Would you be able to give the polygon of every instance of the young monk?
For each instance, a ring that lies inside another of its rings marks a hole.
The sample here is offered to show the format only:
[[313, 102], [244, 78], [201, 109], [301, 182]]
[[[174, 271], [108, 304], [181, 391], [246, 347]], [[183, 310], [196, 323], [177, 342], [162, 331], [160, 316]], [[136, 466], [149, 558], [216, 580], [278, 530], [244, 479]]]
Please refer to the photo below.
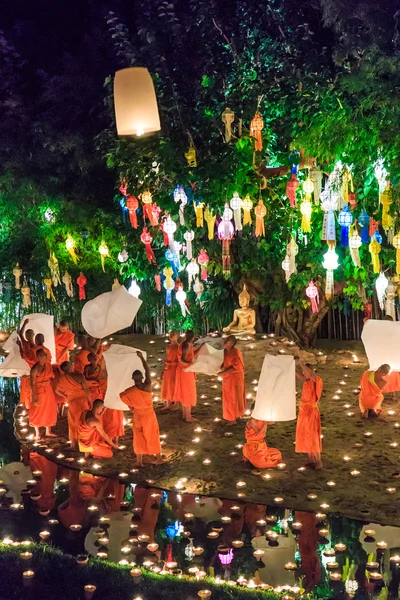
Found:
[[307, 466], [318, 470], [322, 469], [321, 453], [322, 449], [321, 427], [320, 414], [318, 404], [321, 397], [323, 386], [322, 379], [308, 366], [298, 359], [297, 364], [301, 368], [301, 372], [296, 370], [296, 377], [303, 382], [302, 393], [297, 421], [296, 432], [295, 453], [308, 453], [308, 461]]
[[82, 413], [90, 409], [91, 405], [91, 397], [89, 388], [83, 375], [73, 371], [73, 366], [69, 361], [65, 361], [59, 366], [63, 374], [59, 379], [55, 392], [68, 402], [68, 420], [69, 438], [71, 442], [71, 449], [75, 449], [78, 436], [78, 432], [79, 424]]
[[59, 324], [57, 328], [55, 328], [55, 335], [56, 357], [56, 364], [59, 365], [65, 361], [68, 362], [70, 358], [70, 353], [74, 348], [74, 333], [68, 328], [70, 327], [68, 321], [62, 320]]
[[243, 453], [244, 459], [248, 461], [256, 468], [271, 468], [276, 467], [278, 463], [282, 461], [282, 455], [278, 449], [267, 446], [265, 439], [267, 430], [267, 422], [251, 418], [247, 423], [245, 430], [246, 443], [243, 447]]
[[119, 394], [121, 399], [133, 412], [133, 446], [136, 457], [138, 467], [143, 467], [143, 455], [156, 455], [156, 464], [162, 464], [161, 453], [161, 447], [159, 435], [159, 427], [156, 415], [153, 406], [151, 377], [149, 367], [141, 352], [138, 351], [137, 354], [142, 363], [145, 373], [145, 378], [143, 382], [143, 376], [141, 370], [135, 370], [131, 376], [135, 384]]
[[100, 399], [104, 400], [104, 396], [101, 391], [100, 382], [101, 368], [98, 362], [97, 356], [92, 352], [88, 354], [87, 358], [89, 362], [84, 368], [84, 376], [86, 380], [91, 393], [91, 397], [94, 399]]
[[96, 399], [93, 403], [92, 410], [84, 412], [81, 416], [78, 431], [79, 450], [85, 453], [86, 457], [91, 455], [95, 458], [111, 458], [113, 454], [111, 447], [116, 449], [119, 447], [109, 437], [104, 430], [102, 424], [102, 418], [105, 408], [102, 400]]
[[166, 403], [164, 407], [165, 410], [178, 410], [178, 405], [174, 399], [175, 384], [176, 378], [176, 373], [178, 365], [178, 357], [179, 343], [178, 345], [179, 333], [177, 330], [172, 330], [169, 334], [169, 338], [170, 342], [166, 349], [166, 358], [164, 366], [162, 381], [161, 397]]
[[43, 334], [41, 333], [37, 333], [34, 339], [34, 350], [37, 356], [37, 351], [39, 350], [43, 350], [46, 352], [48, 359], [49, 364], [51, 364], [52, 360], [52, 356], [50, 350], [44, 345], [45, 343], [45, 339]]
[[361, 384], [361, 390], [359, 396], [359, 404], [362, 417], [377, 417], [381, 411], [381, 407], [384, 397], [382, 392], [386, 390], [387, 384], [386, 378], [390, 372], [390, 366], [386, 364], [382, 364], [376, 371], [365, 371], [360, 380]]
[[194, 332], [190, 330], [185, 333], [185, 339], [178, 347], [177, 353], [178, 363], [176, 371], [176, 376], [174, 392], [174, 401], [182, 403], [183, 417], [186, 422], [193, 422], [198, 421], [191, 414], [192, 407], [196, 405], [197, 401], [196, 382], [196, 378], [195, 373], [184, 370], [191, 365], [200, 348], [195, 351], [193, 346]]
[[84, 374], [84, 369], [87, 364], [89, 364], [88, 356], [91, 352], [88, 346], [87, 338], [82, 334], [78, 339], [78, 344], [80, 348], [78, 352], [74, 357], [74, 371], [80, 373]]
[[[20, 331], [17, 331], [18, 338], [17, 343], [19, 347], [21, 356], [27, 363], [31, 370], [37, 362], [37, 358], [34, 349], [34, 331], [26, 328], [30, 319], [26, 319]], [[20, 403], [25, 405], [28, 410], [31, 405], [31, 394], [30, 375], [25, 375], [20, 377]]]
[[51, 383], [52, 378], [54, 377], [52, 368], [45, 350], [39, 349], [37, 352], [38, 363], [31, 369], [30, 379], [32, 394], [32, 403], [29, 412], [29, 423], [35, 430], [36, 435], [34, 439], [38, 440], [41, 438], [40, 433], [40, 428], [45, 427], [45, 436], [55, 437], [51, 430], [52, 426], [56, 425], [57, 417], [57, 406]]
[[244, 371], [244, 363], [242, 353], [235, 347], [238, 339], [233, 335], [229, 335], [224, 342], [224, 361], [222, 365], [219, 374], [223, 378], [222, 385], [222, 395], [223, 417], [227, 422], [228, 427], [236, 424], [238, 418], [244, 415], [246, 407], [246, 401]]
[[103, 426], [104, 430], [110, 438], [118, 444], [119, 440], [124, 434], [124, 410], [113, 409], [106, 406], [103, 416]]

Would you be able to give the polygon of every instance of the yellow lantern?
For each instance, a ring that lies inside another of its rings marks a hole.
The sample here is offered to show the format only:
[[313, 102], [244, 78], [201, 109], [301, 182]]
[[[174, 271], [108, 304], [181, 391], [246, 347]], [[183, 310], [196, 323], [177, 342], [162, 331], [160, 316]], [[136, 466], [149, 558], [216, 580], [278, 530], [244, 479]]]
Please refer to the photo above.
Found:
[[244, 198], [242, 202], [242, 206], [244, 213], [243, 220], [243, 224], [245, 225], [249, 224], [250, 226], [252, 222], [251, 215], [250, 211], [251, 211], [253, 207], [253, 203], [249, 195], [247, 194], [245, 198]]
[[77, 264], [78, 260], [79, 260], [75, 252], [75, 249], [76, 243], [74, 239], [71, 235], [68, 235], [67, 239], [65, 243], [66, 244], [66, 248], [72, 259], [75, 264]]
[[300, 206], [300, 210], [302, 214], [301, 231], [304, 233], [310, 233], [311, 231], [311, 222], [312, 206], [309, 200], [308, 201], [307, 199], [302, 202]]
[[303, 185], [303, 189], [306, 195], [306, 200], [310, 201], [311, 199], [311, 194], [313, 193], [314, 189], [314, 184], [309, 176], [304, 182]]
[[203, 227], [204, 223], [203, 217], [203, 213], [204, 203], [202, 202], [197, 202], [199, 203], [194, 202], [194, 209], [196, 217], [196, 227]]
[[47, 299], [51, 299], [54, 303], [56, 300], [56, 299], [53, 292], [52, 285], [52, 280], [51, 278], [47, 278], [43, 280], [44, 285], [45, 283], [46, 291], [46, 295]]
[[19, 265], [19, 263], [17, 263], [13, 270], [13, 274], [15, 278], [15, 288], [20, 290], [21, 286], [20, 280], [22, 275], [22, 270]]
[[114, 82], [114, 103], [117, 131], [118, 135], [132, 135], [139, 136], [160, 131], [160, 121], [154, 85], [150, 73], [146, 68], [140, 67], [130, 67], [116, 72]]
[[104, 266], [105, 257], [109, 257], [109, 249], [107, 245], [105, 243], [103, 239], [99, 248], [99, 252], [101, 256], [101, 261], [103, 273], [105, 271]]
[[208, 240], [212, 240], [214, 236], [215, 223], [216, 219], [216, 215], [214, 215], [212, 209], [207, 205], [206, 209], [204, 212], [204, 217], [207, 223], [208, 235]]
[[396, 250], [396, 275], [400, 275], [400, 233], [397, 233], [393, 238], [392, 244]]
[[393, 228], [393, 217], [389, 213], [390, 207], [393, 202], [390, 186], [387, 186], [380, 196], [380, 201], [382, 205], [382, 226], [386, 233], [389, 229]]
[[379, 255], [381, 248], [381, 244], [377, 241], [375, 237], [374, 236], [369, 246], [369, 251], [371, 254], [371, 260], [373, 268], [373, 272], [376, 273], [380, 273], [380, 264]]

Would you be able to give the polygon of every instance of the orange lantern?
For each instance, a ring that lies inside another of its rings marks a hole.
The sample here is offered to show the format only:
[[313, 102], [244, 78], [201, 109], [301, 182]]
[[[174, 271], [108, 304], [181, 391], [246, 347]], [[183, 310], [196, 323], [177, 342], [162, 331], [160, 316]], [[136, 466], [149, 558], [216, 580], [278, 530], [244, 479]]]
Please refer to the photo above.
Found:
[[256, 151], [262, 151], [262, 131], [264, 127], [264, 122], [259, 112], [256, 113], [250, 124], [250, 135], [255, 138], [255, 145], [254, 147]]

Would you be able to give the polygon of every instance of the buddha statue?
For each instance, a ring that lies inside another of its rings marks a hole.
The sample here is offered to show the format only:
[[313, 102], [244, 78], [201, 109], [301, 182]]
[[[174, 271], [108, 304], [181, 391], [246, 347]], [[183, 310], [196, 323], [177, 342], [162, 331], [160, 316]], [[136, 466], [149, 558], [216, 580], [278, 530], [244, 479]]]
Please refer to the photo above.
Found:
[[245, 283], [242, 291], [239, 295], [239, 302], [240, 308], [234, 311], [233, 320], [228, 326], [223, 329], [224, 333], [235, 334], [255, 334], [256, 315], [255, 310], [249, 307], [250, 301], [250, 295], [247, 290]]

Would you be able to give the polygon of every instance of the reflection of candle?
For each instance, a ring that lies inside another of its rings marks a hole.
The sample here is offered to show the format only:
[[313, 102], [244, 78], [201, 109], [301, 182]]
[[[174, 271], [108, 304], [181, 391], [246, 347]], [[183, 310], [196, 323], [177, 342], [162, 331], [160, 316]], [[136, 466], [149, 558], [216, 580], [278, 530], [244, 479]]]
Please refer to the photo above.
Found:
[[262, 560], [260, 559], [265, 555], [265, 551], [261, 549], [258, 549], [253, 552], [253, 556], [258, 560]]
[[211, 591], [206, 589], [204, 590], [199, 590], [197, 595], [202, 599], [206, 599], [211, 597]]
[[131, 573], [133, 583], [137, 584], [141, 582], [142, 577], [142, 573], [141, 569], [137, 568], [133, 568], [132, 570], [131, 568], [130, 575]]
[[235, 548], [239, 548], [243, 547], [244, 543], [242, 540], [236, 540], [232, 541], [232, 546]]
[[70, 526], [70, 530], [74, 532], [77, 532], [81, 530], [82, 529], [82, 525], [78, 524], [73, 524], [71, 525]]
[[338, 542], [334, 547], [336, 551], [340, 552], [344, 552], [346, 549], [346, 545], [344, 543]]
[[88, 584], [84, 586], [84, 599], [87, 600], [91, 600], [95, 591], [96, 591], [96, 586], [89, 584]]
[[333, 581], [340, 581], [342, 577], [340, 573], [336, 572], [333, 572], [329, 574], [329, 579]]

